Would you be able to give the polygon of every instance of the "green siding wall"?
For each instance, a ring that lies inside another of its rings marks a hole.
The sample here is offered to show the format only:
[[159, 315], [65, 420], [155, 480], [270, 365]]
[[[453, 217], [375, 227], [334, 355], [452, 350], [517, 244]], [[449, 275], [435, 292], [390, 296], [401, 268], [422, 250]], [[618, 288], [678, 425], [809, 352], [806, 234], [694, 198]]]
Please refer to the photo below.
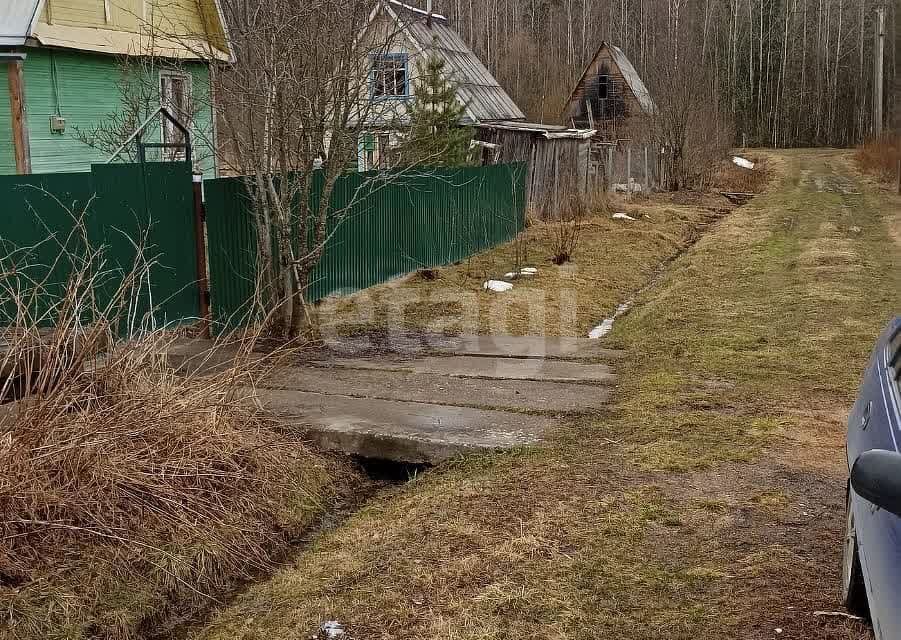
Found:
[[[79, 130], [87, 134], [99, 123], [110, 121], [111, 115], [124, 111], [122, 84], [125, 76], [121, 60], [117, 57], [73, 51], [40, 49], [29, 49], [24, 68], [27, 116], [33, 173], [89, 171], [91, 163], [103, 163], [109, 156], [109, 152], [93, 148], [79, 139]], [[192, 75], [192, 92], [197, 105], [205, 105], [196, 115], [194, 140], [200, 165], [207, 177], [212, 177], [214, 172], [214, 158], [209, 146], [201, 138], [211, 139], [212, 121], [209, 100], [209, 74], [205, 64], [187, 64], [183, 70]], [[58, 113], [66, 120], [66, 131], [60, 134], [50, 131], [50, 118]], [[153, 131], [146, 135], [145, 141], [159, 142], [159, 127], [155, 126]], [[149, 86], [158, 86], [158, 73], [154, 72], [155, 78]], [[159, 156], [148, 153], [148, 161]], [[0, 163], [0, 172], [6, 168]]]
[[0, 174], [11, 174], [16, 173], [14, 145], [12, 135], [10, 104], [8, 85], [6, 81], [7, 70], [5, 65], [0, 62]]

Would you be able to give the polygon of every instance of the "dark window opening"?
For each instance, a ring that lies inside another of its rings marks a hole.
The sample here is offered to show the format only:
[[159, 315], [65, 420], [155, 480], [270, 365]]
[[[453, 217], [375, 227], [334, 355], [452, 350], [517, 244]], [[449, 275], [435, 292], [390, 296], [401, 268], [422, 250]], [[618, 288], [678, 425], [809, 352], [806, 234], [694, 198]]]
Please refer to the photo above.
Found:
[[372, 98], [389, 97], [403, 97], [409, 95], [409, 86], [407, 56], [403, 54], [387, 54], [373, 58], [371, 74], [372, 82]]

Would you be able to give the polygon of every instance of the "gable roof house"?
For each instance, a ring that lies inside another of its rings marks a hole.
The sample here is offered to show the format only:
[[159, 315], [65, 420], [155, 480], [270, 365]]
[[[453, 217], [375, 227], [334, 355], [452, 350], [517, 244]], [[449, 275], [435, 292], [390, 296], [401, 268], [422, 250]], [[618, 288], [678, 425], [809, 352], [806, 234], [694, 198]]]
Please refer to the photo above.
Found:
[[619, 47], [602, 42], [595, 55], [582, 74], [565, 105], [563, 115], [564, 121], [576, 127], [596, 129], [598, 138], [611, 142], [630, 136], [630, 126], [635, 126], [642, 116], [652, 115], [657, 109], [647, 88], [633, 65]]
[[375, 42], [386, 43], [383, 48], [370, 55], [369, 95], [364, 98], [368, 101], [363, 127], [366, 131], [360, 139], [359, 170], [386, 167], [391, 151], [400, 141], [402, 132], [411, 125], [407, 108], [416, 91], [416, 64], [431, 54], [444, 60], [449, 79], [457, 86], [457, 98], [464, 107], [464, 115], [460, 122], [461, 126], [476, 126], [495, 122], [525, 120], [523, 113], [485, 66], [452, 27], [445, 16], [401, 2], [397, 0], [380, 0], [371, 13], [363, 37], [371, 36]]
[[[210, 95], [210, 61], [233, 61], [227, 30], [218, 0], [5, 0], [0, 6], [0, 88], [0, 174], [83, 171], [109, 158], [110, 152], [85, 143], [91, 131], [125, 113], [126, 93], [125, 66], [131, 60], [146, 85], [153, 88], [147, 95], [165, 107], [190, 128], [197, 167], [207, 173], [215, 172], [215, 130]], [[176, 127], [161, 120], [148, 131], [145, 141], [172, 144], [185, 142]], [[179, 159], [177, 150], [161, 150], [161, 159]]]
[[524, 114], [480, 60], [452, 27], [445, 16], [431, 12], [431, 1], [422, 9], [394, 0], [381, 0], [374, 9], [364, 35], [368, 32], [376, 43], [388, 43], [384, 50], [370, 56], [370, 75], [367, 116], [364, 120], [358, 155], [358, 170], [391, 167], [392, 153], [410, 124], [407, 108], [416, 90], [415, 63], [428, 55], [436, 55], [443, 59], [451, 81], [457, 86], [457, 98], [465, 108], [459, 125], [474, 127], [474, 144], [482, 147], [482, 163], [506, 162], [523, 162], [527, 164], [526, 198], [535, 215], [546, 217], [561, 203], [567, 193], [584, 192], [589, 186], [587, 178], [590, 139], [596, 131], [526, 122]]

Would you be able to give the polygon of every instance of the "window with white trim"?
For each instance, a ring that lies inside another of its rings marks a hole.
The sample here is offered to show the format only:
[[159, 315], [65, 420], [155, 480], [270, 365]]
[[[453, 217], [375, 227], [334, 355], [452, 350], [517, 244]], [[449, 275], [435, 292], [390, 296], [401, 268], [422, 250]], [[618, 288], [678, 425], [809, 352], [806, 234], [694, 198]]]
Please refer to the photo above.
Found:
[[407, 54], [395, 53], [372, 56], [371, 68], [371, 93], [372, 99], [409, 96], [408, 58]]
[[[160, 75], [160, 87], [161, 105], [168, 110], [170, 114], [187, 128], [191, 127], [191, 80], [190, 75], [163, 71]], [[161, 116], [161, 141], [165, 144], [182, 144], [186, 143], [183, 133], [169, 120]], [[163, 159], [168, 161], [185, 159], [185, 148], [164, 148], [162, 153]]]

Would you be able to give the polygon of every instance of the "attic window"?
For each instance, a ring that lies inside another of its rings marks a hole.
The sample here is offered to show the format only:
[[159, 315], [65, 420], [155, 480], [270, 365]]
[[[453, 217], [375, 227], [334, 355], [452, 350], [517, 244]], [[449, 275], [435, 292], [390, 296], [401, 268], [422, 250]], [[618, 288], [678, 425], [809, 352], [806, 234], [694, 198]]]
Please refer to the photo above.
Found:
[[409, 96], [408, 54], [383, 54], [381, 55], [373, 56], [371, 70], [371, 94], [373, 98], [404, 97]]
[[609, 95], [609, 76], [605, 75], [599, 75], [597, 81], [598, 85], [597, 92], [597, 97], [602, 100], [608, 99]]

